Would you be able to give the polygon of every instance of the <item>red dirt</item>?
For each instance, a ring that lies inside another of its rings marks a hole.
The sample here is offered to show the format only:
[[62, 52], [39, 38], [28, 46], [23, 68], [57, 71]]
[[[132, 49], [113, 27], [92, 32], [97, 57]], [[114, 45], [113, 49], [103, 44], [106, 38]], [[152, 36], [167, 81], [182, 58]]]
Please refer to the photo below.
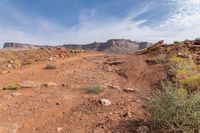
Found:
[[[143, 124], [148, 115], [143, 104], [142, 98], [144, 93], [151, 91], [158, 81], [165, 78], [165, 67], [162, 65], [149, 65], [145, 63], [146, 56], [142, 55], [108, 55], [101, 53], [89, 53], [80, 53], [73, 56], [62, 59], [57, 59], [54, 61], [39, 61], [30, 65], [23, 66], [19, 69], [12, 69], [10, 73], [0, 74], [0, 86], [2, 87], [10, 82], [17, 83], [28, 80], [40, 83], [44, 83], [53, 82], [57, 83], [57, 87], [46, 87], [21, 89], [16, 91], [6, 90], [0, 90], [0, 132], [4, 131], [23, 133], [53, 133], [57, 132], [68, 133], [88, 133], [93, 132], [97, 133], [108, 132], [136, 132], [137, 128]], [[98, 95], [88, 94], [85, 93], [85, 88], [89, 86], [95, 86], [97, 85], [102, 86], [105, 90]], [[98, 101], [102, 98], [108, 99], [113, 103], [109, 106], [101, 106]], [[57, 68], [52, 70], [47, 70], [43, 69], [48, 63], [55, 64]], [[125, 92], [123, 88], [134, 88], [138, 90], [134, 92]], [[17, 97], [16, 92], [22, 94]], [[119, 64], [114, 62], [120, 62]]]

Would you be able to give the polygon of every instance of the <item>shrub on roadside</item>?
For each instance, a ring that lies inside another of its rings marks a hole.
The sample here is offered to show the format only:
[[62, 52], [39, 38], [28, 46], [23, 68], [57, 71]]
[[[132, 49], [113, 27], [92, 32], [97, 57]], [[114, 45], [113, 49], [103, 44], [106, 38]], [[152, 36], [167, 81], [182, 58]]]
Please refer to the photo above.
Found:
[[99, 86], [90, 86], [92, 87], [87, 87], [86, 89], [86, 93], [93, 94], [100, 94], [98, 93], [102, 92], [102, 88]]
[[165, 62], [166, 60], [166, 55], [165, 54], [161, 54], [157, 56], [158, 57], [153, 58], [153, 60], [156, 64], [160, 64]]
[[185, 79], [183, 79], [183, 84], [186, 88], [190, 88], [189, 89], [194, 91], [195, 90], [200, 90], [200, 74], [199, 74], [197, 75], [196, 75], [189, 77]]
[[166, 55], [165, 54], [161, 54], [157, 56], [149, 60], [149, 59], [145, 61], [149, 64], [160, 64], [166, 62]]
[[46, 69], [56, 69], [56, 66], [52, 64], [47, 64], [45, 68]]
[[153, 126], [154, 126], [161, 129], [169, 129], [174, 131], [175, 132], [185, 132], [189, 133], [200, 132], [200, 92], [198, 91], [189, 94], [186, 89], [178, 88], [174, 87], [173, 83], [169, 82], [163, 82], [162, 84], [162, 88], [163, 90], [158, 93], [149, 103], [148, 101], [148, 108], [151, 114], [151, 119]]
[[15, 83], [10, 83], [12, 84], [9, 84], [3, 87], [3, 90], [18, 90], [22, 88], [17, 84]]

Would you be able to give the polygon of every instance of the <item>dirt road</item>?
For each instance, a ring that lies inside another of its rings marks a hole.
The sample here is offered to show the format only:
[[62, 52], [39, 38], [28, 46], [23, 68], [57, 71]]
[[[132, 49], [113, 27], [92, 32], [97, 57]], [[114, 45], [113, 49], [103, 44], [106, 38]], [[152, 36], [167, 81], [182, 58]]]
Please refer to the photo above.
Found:
[[[162, 65], [158, 65], [150, 66], [145, 63], [145, 57], [141, 55], [130, 55], [122, 56], [106, 55], [102, 53], [97, 53], [80, 53], [75, 56], [64, 59], [58, 59], [54, 61], [44, 61], [25, 66], [19, 69], [11, 70], [12, 73], [0, 74], [0, 85], [1, 87], [9, 83], [20, 83], [24, 81], [32, 81], [38, 84], [46, 84], [53, 83], [53, 86], [42, 86], [34, 88], [26, 88], [14, 91], [8, 90], [0, 90], [0, 133], [15, 133], [57, 133], [88, 133], [93, 132], [97, 133], [110, 132], [136, 132], [137, 128], [142, 124], [148, 114], [145, 111], [142, 101], [142, 93], [149, 90], [161, 79], [165, 77], [164, 69]], [[100, 86], [103, 88], [103, 92], [98, 95], [87, 94], [84, 89], [91, 86]], [[98, 100], [102, 98], [108, 99], [113, 103], [109, 106], [101, 106]], [[56, 69], [50, 70], [43, 69], [48, 64], [55, 64]], [[132, 88], [136, 91], [130, 92], [123, 91], [127, 88]]]

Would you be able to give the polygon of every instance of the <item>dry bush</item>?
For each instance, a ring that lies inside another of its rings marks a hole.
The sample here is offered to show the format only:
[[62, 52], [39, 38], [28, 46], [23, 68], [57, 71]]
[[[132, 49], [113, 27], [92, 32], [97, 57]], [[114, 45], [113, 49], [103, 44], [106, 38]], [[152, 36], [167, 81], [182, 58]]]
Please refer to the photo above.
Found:
[[86, 93], [93, 94], [100, 94], [98, 93], [102, 92], [102, 87], [98, 86], [92, 86], [85, 88], [86, 92]]
[[45, 68], [46, 69], [56, 69], [56, 66], [52, 64], [47, 64]]
[[19, 84], [14, 83], [11, 83], [3, 87], [3, 90], [18, 90], [22, 88], [18, 85]]
[[191, 93], [193, 94], [188, 94], [187, 90], [183, 89], [176, 88], [172, 83], [168, 81], [169, 82], [163, 82], [162, 84], [162, 88], [163, 90], [158, 92], [148, 104], [147, 106], [151, 114], [151, 121], [152, 126], [158, 128], [163, 129], [167, 129], [171, 130], [175, 132], [185, 132], [189, 133], [200, 132], [200, 92], [198, 91]]

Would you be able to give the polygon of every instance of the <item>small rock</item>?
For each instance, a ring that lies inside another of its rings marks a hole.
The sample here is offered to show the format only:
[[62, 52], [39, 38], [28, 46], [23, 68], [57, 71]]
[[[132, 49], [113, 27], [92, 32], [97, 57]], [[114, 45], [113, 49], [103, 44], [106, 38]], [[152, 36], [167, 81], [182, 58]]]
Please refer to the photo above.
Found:
[[60, 103], [56, 103], [56, 105], [60, 105]]
[[113, 86], [108, 84], [107, 86], [106, 84], [107, 87], [113, 89], [120, 90], [120, 87], [118, 86]]
[[55, 59], [53, 57], [49, 57], [49, 58], [46, 59], [52, 61]]
[[142, 103], [142, 102], [139, 98], [137, 101], [136, 99], [136, 103]]
[[58, 127], [57, 130], [58, 133], [62, 131], [64, 129], [62, 127]]
[[112, 72], [113, 70], [113, 68], [112, 67], [108, 67], [107, 70], [108, 72]]
[[125, 117], [131, 118], [132, 116], [131, 112], [130, 111], [126, 111], [125, 114], [124, 112], [122, 116]]
[[4, 71], [0, 72], [0, 74], [3, 74], [10, 73], [10, 71]]
[[134, 88], [125, 88], [124, 91], [129, 92], [135, 92], [138, 91]]
[[104, 106], [108, 106], [111, 105], [111, 101], [110, 101], [107, 99], [100, 99], [100, 104]]
[[57, 85], [57, 83], [53, 82], [48, 82], [50, 83], [45, 83], [44, 86], [49, 87], [56, 87]]
[[12, 64], [8, 64], [7, 67], [8, 69], [9, 67], [9, 69], [13, 67], [13, 65]]
[[178, 57], [183, 58], [189, 58], [189, 56], [179, 52], [177, 55]]
[[14, 97], [15, 97], [23, 95], [21, 93], [15, 92], [10, 95]]
[[36, 88], [40, 86], [40, 84], [36, 83], [33, 81], [24, 81], [18, 84], [23, 88]]
[[137, 131], [140, 133], [147, 133], [149, 130], [150, 129], [146, 126], [140, 126]]

